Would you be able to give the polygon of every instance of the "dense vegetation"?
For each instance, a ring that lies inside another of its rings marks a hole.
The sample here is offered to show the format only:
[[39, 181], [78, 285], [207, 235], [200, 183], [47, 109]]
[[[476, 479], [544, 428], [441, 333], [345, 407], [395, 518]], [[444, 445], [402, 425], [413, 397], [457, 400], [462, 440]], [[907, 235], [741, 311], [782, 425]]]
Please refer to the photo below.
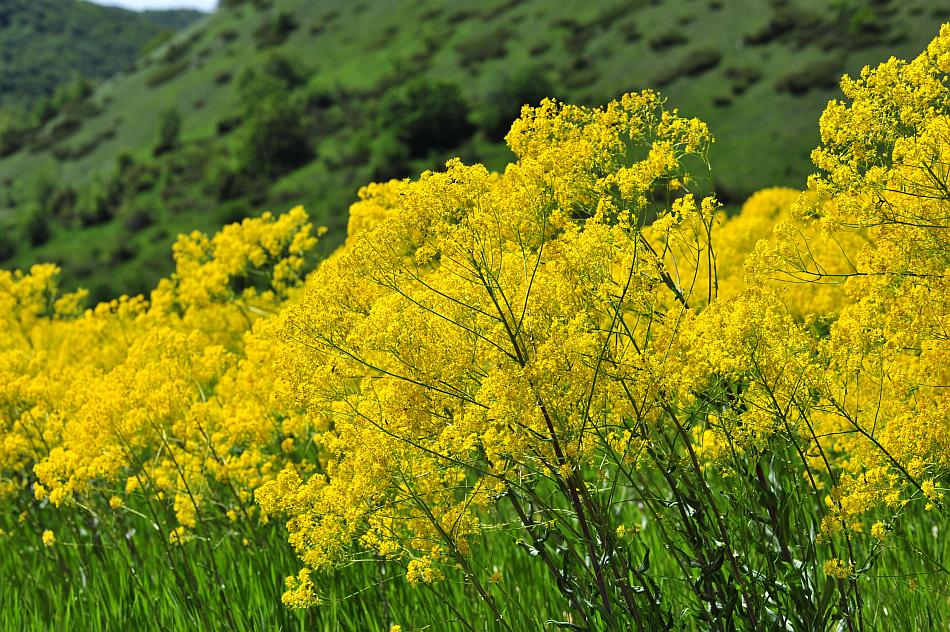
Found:
[[718, 197], [732, 210], [755, 190], [770, 185], [797, 186], [810, 172], [808, 153], [818, 140], [814, 122], [844, 72], [920, 49], [946, 13], [929, 1], [778, 0], [745, 4], [712, 0], [612, 0], [603, 2], [500, 0], [462, 7], [455, 2], [378, 2], [273, 0], [234, 2], [156, 48], [127, 71], [89, 92], [62, 88], [65, 106], [40, 127], [24, 135], [0, 124], [0, 257], [7, 266], [25, 267], [39, 260], [60, 263], [65, 287], [85, 286], [99, 299], [148, 290], [173, 267], [168, 248], [177, 233], [197, 228], [212, 232], [228, 222], [300, 201], [330, 230], [321, 247], [324, 255], [343, 242], [346, 208], [365, 181], [407, 176], [439, 165], [455, 154], [498, 170], [513, 158], [501, 139], [522, 105], [549, 96], [587, 105], [602, 104], [629, 90], [659, 87], [681, 111], [708, 121], [723, 139], [710, 148]]
[[5, 0], [0, 9], [0, 104], [30, 105], [38, 99], [52, 96], [59, 87], [78, 76], [94, 80], [103, 80], [125, 69], [135, 61], [147, 46], [156, 44], [177, 30], [187, 26], [204, 14], [194, 11], [148, 11], [140, 13], [96, 5], [82, 0]]
[[[770, 188], [755, 193], [730, 217], [716, 197], [711, 130], [702, 120], [680, 116], [653, 90], [630, 93], [597, 108], [548, 100], [524, 109], [505, 138], [514, 157], [502, 172], [452, 158], [437, 172], [365, 186], [350, 209], [345, 243], [308, 274], [319, 236], [302, 207], [229, 225], [213, 236], [183, 233], [173, 245], [175, 270], [147, 295], [126, 296], [85, 309], [86, 292], [60, 292], [55, 264], [0, 274], [0, 495], [0, 567], [13, 590], [0, 591], [0, 622], [9, 629], [52, 628], [398, 630], [934, 630], [950, 618], [946, 493], [950, 465], [950, 23], [924, 51], [910, 62], [893, 58], [840, 83], [844, 98], [827, 103], [806, 189]], [[409, 108], [398, 115], [407, 152], [420, 132]], [[261, 107], [262, 126], [285, 115], [281, 101]], [[417, 94], [455, 100], [450, 87], [430, 84]], [[274, 137], [241, 160], [263, 160]]]

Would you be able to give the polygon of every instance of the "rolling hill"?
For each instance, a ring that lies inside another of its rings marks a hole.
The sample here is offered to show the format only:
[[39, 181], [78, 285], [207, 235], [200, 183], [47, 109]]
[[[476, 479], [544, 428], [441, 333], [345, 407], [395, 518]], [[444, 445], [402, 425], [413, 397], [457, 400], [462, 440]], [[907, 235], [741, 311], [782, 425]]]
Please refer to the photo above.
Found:
[[116, 8], [100, 6], [81, 0], [5, 0], [0, 6], [0, 103], [21, 103], [52, 95], [56, 89], [77, 75], [93, 79], [104, 79], [125, 68], [138, 57], [146, 45], [190, 24], [204, 14], [194, 11], [152, 11], [139, 13]]
[[624, 0], [587, 1], [501, 0], [472, 4], [438, 0], [386, 2], [370, 0], [229, 0], [213, 15], [188, 27], [97, 87], [93, 95], [50, 120], [0, 161], [0, 264], [10, 268], [48, 259], [64, 265], [68, 282], [90, 287], [97, 298], [145, 290], [170, 269], [169, 245], [179, 231], [211, 230], [241, 217], [302, 202], [329, 231], [324, 250], [341, 242], [348, 204], [361, 184], [433, 168], [452, 155], [500, 168], [509, 157], [501, 138], [522, 104], [545, 97], [596, 105], [629, 90], [658, 88], [681, 113], [705, 119], [721, 141], [710, 154], [716, 191], [727, 204], [736, 204], [758, 188], [774, 185], [801, 186], [811, 169], [808, 153], [818, 143], [816, 120], [827, 101], [838, 94], [838, 78], [893, 55], [908, 56], [921, 49], [950, 14], [929, 0], [836, 1], [812, 0]]

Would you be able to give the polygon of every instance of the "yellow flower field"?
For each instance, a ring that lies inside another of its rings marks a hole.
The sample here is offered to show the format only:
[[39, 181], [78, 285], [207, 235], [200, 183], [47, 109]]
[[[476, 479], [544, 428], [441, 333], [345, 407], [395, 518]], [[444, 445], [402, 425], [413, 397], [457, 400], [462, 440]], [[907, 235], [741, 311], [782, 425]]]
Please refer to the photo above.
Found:
[[[950, 553], [943, 542], [950, 447], [950, 29], [946, 24], [927, 49], [911, 62], [893, 59], [842, 82], [843, 100], [830, 102], [820, 121], [822, 144], [811, 154], [817, 170], [801, 191], [774, 187], [758, 192], [734, 213], [725, 213], [711, 185], [710, 128], [674, 110], [654, 91], [627, 94], [599, 109], [546, 101], [525, 107], [506, 138], [516, 159], [499, 173], [453, 159], [440, 171], [364, 187], [351, 208], [346, 245], [313, 267], [318, 235], [302, 207], [228, 226], [215, 236], [181, 235], [174, 247], [176, 270], [150, 293], [86, 307], [85, 292], [61, 293], [54, 264], [0, 274], [0, 491], [4, 503], [0, 564], [8, 576], [45, 578], [39, 599], [101, 605], [93, 630], [154, 616], [167, 628], [266, 629], [257, 609], [281, 610], [281, 628], [504, 630], [552, 629], [813, 630], [932, 629], [920, 621], [947, 621]], [[56, 605], [33, 606], [57, 622], [71, 621]], [[22, 607], [23, 596], [0, 598], [4, 609]]]

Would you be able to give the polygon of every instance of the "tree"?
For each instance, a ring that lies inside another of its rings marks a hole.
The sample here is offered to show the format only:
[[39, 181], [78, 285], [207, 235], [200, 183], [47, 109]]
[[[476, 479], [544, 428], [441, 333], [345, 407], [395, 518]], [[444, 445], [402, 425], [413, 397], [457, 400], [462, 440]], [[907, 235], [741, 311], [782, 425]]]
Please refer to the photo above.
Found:
[[249, 176], [277, 176], [309, 162], [314, 156], [301, 102], [291, 91], [283, 80], [263, 74], [258, 74], [242, 80], [241, 94], [245, 112], [244, 120], [239, 132], [238, 160], [241, 172]]
[[378, 117], [378, 127], [381, 133], [391, 133], [408, 147], [410, 158], [420, 158], [432, 151], [444, 150], [456, 147], [470, 137], [474, 130], [468, 119], [469, 110], [467, 102], [458, 86], [452, 82], [423, 79], [413, 81], [402, 87], [389, 93], [381, 100]]
[[519, 117], [523, 105], [535, 105], [545, 98], [550, 97], [554, 94], [554, 88], [543, 69], [533, 66], [528, 66], [514, 72], [501, 73], [492, 77], [491, 84], [485, 92], [477, 109], [473, 114], [479, 126], [491, 140], [504, 138], [513, 122]]
[[159, 156], [176, 148], [179, 144], [179, 138], [182, 121], [180, 114], [176, 108], [172, 108], [163, 112], [159, 120], [159, 134], [158, 141], [153, 150], [153, 156]]

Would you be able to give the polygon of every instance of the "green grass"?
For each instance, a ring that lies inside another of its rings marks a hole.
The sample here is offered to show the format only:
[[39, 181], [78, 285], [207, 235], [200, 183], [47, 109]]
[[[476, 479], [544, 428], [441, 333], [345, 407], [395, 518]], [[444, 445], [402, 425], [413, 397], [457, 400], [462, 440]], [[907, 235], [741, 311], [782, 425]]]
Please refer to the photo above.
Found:
[[[56, 511], [46, 503], [31, 503], [6, 511], [1, 519], [0, 571], [11, 590], [0, 591], [0, 630], [268, 630], [385, 631], [397, 623], [405, 630], [503, 630], [459, 571], [447, 570], [445, 581], [413, 588], [406, 583], [404, 566], [362, 554], [345, 566], [319, 576], [321, 604], [308, 610], [291, 610], [280, 604], [284, 576], [295, 573], [299, 566], [279, 522], [264, 524], [213, 520], [198, 527], [196, 538], [181, 546], [167, 542], [168, 524], [155, 525], [170, 518], [169, 508], [156, 501], [129, 509], [88, 511], [76, 506]], [[895, 522], [882, 547], [868, 535], [853, 534], [850, 545], [859, 561], [876, 549], [879, 553], [859, 577], [862, 630], [939, 629], [950, 617], [948, 594], [950, 551], [943, 508], [927, 512], [913, 502]], [[529, 544], [502, 505], [473, 549], [470, 566], [498, 602], [501, 615], [511, 630], [562, 629], [554, 623], [571, 621], [565, 599]], [[697, 605], [692, 586], [706, 570], [697, 564], [686, 577], [675, 561], [669, 546], [687, 546], [678, 531], [675, 503], [660, 503], [662, 517], [651, 516], [636, 499], [647, 487], [662, 486], [659, 475], [644, 471], [644, 490], [621, 486], [616, 522], [641, 529], [628, 543], [634, 560], [650, 558], [647, 570], [662, 594], [661, 607], [675, 615], [674, 629], [699, 632], [707, 625], [693, 616]], [[746, 494], [735, 474], [723, 479], [709, 472], [712, 489], [721, 504], [741, 563], [760, 586], [772, 586], [771, 598], [792, 604], [805, 590], [795, 565], [784, 565], [769, 552], [774, 535], [769, 529], [765, 509], [752, 494]], [[804, 570], [831, 556], [830, 545], [815, 539], [814, 497], [802, 495], [805, 483], [784, 478], [778, 520], [789, 522], [789, 548]], [[833, 580], [823, 579], [808, 603], [829, 606], [839, 597]], [[40, 533], [49, 527], [57, 533], [57, 543], [49, 549], [40, 544]], [[823, 629], [781, 623], [775, 629]], [[497, 570], [503, 580], [491, 583], [486, 579]], [[26, 507], [22, 523], [16, 514]]]
[[[192, 541], [182, 546], [168, 544], [148, 521], [123, 508], [121, 524], [103, 515], [105, 523], [76, 525], [76, 516], [43, 515], [43, 527], [54, 527], [59, 541], [51, 548], [43, 548], [32, 519], [22, 526], [9, 519], [4, 526], [7, 542], [0, 549], [0, 568], [7, 584], [17, 589], [0, 591], [0, 629], [9, 630], [251, 630], [388, 631], [390, 626], [401, 622], [403, 629], [467, 629], [457, 620], [462, 616], [480, 630], [491, 630], [474, 592], [456, 576], [434, 587], [409, 587], [398, 564], [366, 558], [322, 578], [322, 605], [308, 610], [292, 610], [280, 604], [284, 576], [295, 573], [299, 564], [287, 544], [285, 531], [277, 525], [259, 526], [253, 534], [243, 525], [218, 525], [207, 541]], [[512, 603], [511, 619], [527, 624], [526, 614], [518, 611], [528, 604], [547, 612], [558, 599], [526, 555], [510, 558], [510, 551], [493, 552], [487, 549], [482, 554], [506, 571], [510, 585], [496, 589], [500, 598], [504, 589], [516, 591], [519, 603]], [[15, 549], [9, 540], [32, 543]], [[243, 536], [253, 541], [243, 545]]]

